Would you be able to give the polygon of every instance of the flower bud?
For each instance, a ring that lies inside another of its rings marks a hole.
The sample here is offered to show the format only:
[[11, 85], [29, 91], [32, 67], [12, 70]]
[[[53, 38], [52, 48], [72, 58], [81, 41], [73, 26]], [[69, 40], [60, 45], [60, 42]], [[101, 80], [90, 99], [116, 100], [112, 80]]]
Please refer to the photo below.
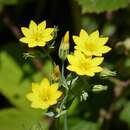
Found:
[[88, 97], [88, 93], [84, 91], [83, 91], [80, 97], [80, 100], [83, 101], [83, 100], [86, 101]]
[[106, 85], [102, 85], [98, 84], [100, 85], [94, 85], [92, 89], [93, 92], [98, 92], [107, 90], [108, 87]]
[[54, 76], [53, 77], [55, 81], [58, 81], [60, 78], [60, 70], [59, 65], [55, 65], [54, 68]]
[[69, 53], [69, 31], [67, 31], [64, 36], [64, 37], [61, 42], [59, 49], [59, 58], [64, 61]]
[[116, 76], [116, 72], [114, 71], [109, 70], [109, 69], [106, 68], [104, 69], [103, 70], [100, 74], [101, 77], [107, 77]]

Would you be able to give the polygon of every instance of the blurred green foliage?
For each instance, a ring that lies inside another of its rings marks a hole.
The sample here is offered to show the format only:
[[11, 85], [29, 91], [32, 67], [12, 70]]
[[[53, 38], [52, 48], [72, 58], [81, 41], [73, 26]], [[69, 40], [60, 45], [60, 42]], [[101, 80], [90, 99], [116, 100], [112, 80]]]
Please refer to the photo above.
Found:
[[[29, 92], [31, 84], [31, 79], [36, 80], [41, 77], [40, 74], [33, 74], [33, 73], [29, 76], [25, 77], [24, 75], [30, 72], [32, 68], [29, 64], [25, 62], [23, 65], [19, 66], [13, 58], [9, 54], [6, 49], [7, 48], [9, 47], [11, 50], [11, 46], [9, 46], [5, 48], [0, 52], [0, 93], [7, 99], [10, 104], [10, 107], [8, 108], [2, 109], [0, 112], [0, 119], [1, 117], [0, 125], [0, 129], [5, 130], [10, 130], [8, 129], [14, 130], [18, 130], [16, 129], [22, 130], [26, 128], [26, 129], [32, 126], [33, 124], [38, 123], [38, 119], [40, 121], [44, 120], [41, 118], [42, 112], [40, 111], [36, 111], [30, 108], [25, 96], [26, 96], [26, 93]], [[16, 55], [17, 51], [20, 50], [20, 47], [18, 47], [16, 52], [12, 52]], [[44, 130], [47, 126], [47, 123], [44, 123]], [[21, 53], [21, 59], [23, 59]]]
[[120, 8], [125, 8], [128, 4], [129, 0], [75, 0], [81, 5], [82, 11], [82, 13], [93, 13], [97, 12], [95, 13], [100, 13], [106, 11], [111, 11], [116, 10]]
[[69, 121], [70, 125], [69, 123], [70, 127], [70, 130], [80, 130], [78, 129], [85, 130], [98, 130], [99, 128], [99, 124], [90, 122], [89, 121], [85, 121], [79, 118], [80, 119], [76, 118], [73, 118], [75, 119], [70, 119]]

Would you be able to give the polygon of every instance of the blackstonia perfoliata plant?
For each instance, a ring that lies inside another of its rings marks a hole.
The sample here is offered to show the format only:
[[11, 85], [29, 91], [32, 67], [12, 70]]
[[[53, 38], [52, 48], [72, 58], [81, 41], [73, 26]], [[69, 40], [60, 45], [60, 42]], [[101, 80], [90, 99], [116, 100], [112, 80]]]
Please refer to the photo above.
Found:
[[[96, 75], [101, 76], [98, 73], [104, 70], [101, 65], [104, 59], [103, 55], [111, 50], [111, 48], [105, 45], [108, 41], [108, 37], [99, 37], [99, 33], [97, 30], [89, 35], [84, 29], [81, 29], [79, 36], [72, 36], [73, 40], [76, 45], [74, 47], [74, 52], [69, 53], [69, 49], [71, 45], [69, 41], [70, 37], [69, 31], [67, 31], [62, 39], [58, 52], [60, 61], [61, 61], [61, 65], [56, 65], [50, 54], [52, 49], [55, 49], [54, 46], [56, 42], [55, 38], [57, 34], [57, 28], [46, 28], [46, 20], [38, 24], [31, 20], [28, 28], [22, 26], [21, 30], [24, 36], [19, 40], [22, 42], [27, 44], [30, 49], [36, 47], [36, 49], [41, 49], [44, 56], [43, 61], [47, 57], [52, 63], [53, 73], [44, 75], [42, 80], [40, 83], [32, 82], [32, 90], [26, 95], [27, 99], [31, 102], [31, 107], [37, 109], [48, 109], [48, 111], [44, 114], [50, 116], [56, 120], [62, 116], [64, 116], [64, 130], [68, 130], [67, 121], [67, 112], [71, 105], [74, 99], [77, 98], [83, 101], [87, 100], [88, 95], [89, 97], [88, 91], [99, 92], [107, 89], [107, 86], [99, 84], [89, 84], [89, 80]], [[68, 60], [68, 65], [64, 65], [66, 60]], [[57, 124], [55, 130], [59, 129]], [[34, 55], [30, 58], [36, 58]], [[68, 71], [66, 75], [64, 71]], [[87, 88], [91, 86], [91, 90]], [[35, 51], [35, 49], [32, 50]]]

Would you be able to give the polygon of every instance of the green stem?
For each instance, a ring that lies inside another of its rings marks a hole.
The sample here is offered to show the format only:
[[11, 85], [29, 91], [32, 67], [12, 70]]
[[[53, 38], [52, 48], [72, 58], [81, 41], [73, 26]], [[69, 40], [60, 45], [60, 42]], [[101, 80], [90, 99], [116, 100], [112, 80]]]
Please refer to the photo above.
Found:
[[62, 76], [61, 74], [62, 81], [65, 79], [64, 74], [64, 61], [62, 61], [62, 71], [61, 69]]
[[68, 126], [67, 119], [67, 113], [65, 113], [64, 116], [64, 130], [68, 130]]
[[67, 86], [66, 80], [64, 74], [64, 67], [65, 69], [64, 61], [62, 61], [62, 65], [61, 76], [61, 82], [64, 88], [65, 87], [67, 90], [68, 88], [68, 84]]
[[[64, 70], [64, 61], [62, 61], [62, 65], [61, 74], [61, 82], [63, 83], [65, 81]], [[65, 97], [64, 97], [62, 102], [60, 106], [60, 110], [62, 110], [64, 104], [67, 98], [67, 94], [65, 89]]]
[[[68, 89], [66, 87], [65, 92], [65, 96], [62, 103], [61, 104], [60, 108], [61, 110], [64, 104], [67, 99], [68, 95]], [[65, 113], [64, 116], [64, 130], [68, 130], [67, 116], [67, 113]], [[61, 74], [62, 72], [61, 78], [62, 82], [65, 81], [66, 83], [64, 73], [64, 61], [62, 61], [62, 70]]]
[[[50, 68], [49, 73], [50, 71], [49, 78], [49, 79], [51, 85], [53, 81], [51, 76], [53, 75], [52, 68], [52, 63], [49, 68]], [[48, 57], [51, 62], [53, 61], [53, 60], [49, 54]]]
[[64, 105], [66, 100], [67, 100], [68, 95], [68, 91], [67, 90], [64, 98], [60, 106], [60, 110], [62, 110], [63, 106]]
[[56, 120], [56, 130], [60, 130], [60, 126], [59, 119], [58, 117]]

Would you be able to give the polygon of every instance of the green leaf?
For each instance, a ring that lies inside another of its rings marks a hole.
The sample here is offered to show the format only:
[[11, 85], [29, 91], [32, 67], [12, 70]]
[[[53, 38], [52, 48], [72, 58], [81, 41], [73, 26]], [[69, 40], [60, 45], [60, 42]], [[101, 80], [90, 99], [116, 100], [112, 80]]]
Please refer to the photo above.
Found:
[[99, 130], [99, 125], [100, 124], [89, 121], [82, 120], [77, 118], [78, 119], [74, 118], [76, 119], [72, 119], [68, 122], [70, 122], [69, 127], [70, 125], [70, 130]]
[[87, 30], [88, 33], [90, 33], [98, 29], [98, 25], [97, 21], [93, 18], [87, 15], [83, 15], [85, 16], [82, 16], [82, 27], [86, 30]]
[[[43, 119], [41, 110], [33, 109], [30, 107], [30, 103], [28, 102], [26, 98], [26, 94], [30, 91], [31, 91], [31, 85], [32, 79], [37, 79], [37, 76], [41, 77], [40, 74], [31, 73], [33, 74], [27, 78], [23, 78], [23, 77], [25, 74], [25, 69], [27, 73], [28, 72], [33, 69], [28, 63], [24, 63], [23, 65], [19, 65], [13, 57], [6, 52], [8, 51], [3, 51], [1, 52], [0, 53], [0, 92], [9, 102], [13, 107], [0, 110], [0, 129], [3, 130], [24, 130], [23, 125], [28, 128], [29, 127], [31, 127], [34, 123], [38, 123], [39, 121]], [[45, 127], [43, 128], [46, 128], [47, 124], [47, 122], [43, 121], [43, 123]], [[19, 52], [18, 49], [16, 53]], [[21, 58], [23, 57], [18, 57]]]
[[[83, 76], [82, 77], [78, 77], [78, 79], [76, 76], [75, 80], [72, 84], [72, 88], [71, 89], [72, 93], [76, 96], [81, 96], [83, 91], [89, 91], [90, 89], [90, 85], [89, 85], [87, 80], [90, 80], [86, 78], [88, 77]], [[79, 86], [80, 86], [80, 87], [79, 88]], [[76, 90], [76, 91], [75, 92], [75, 90]]]
[[117, 110], [121, 110], [127, 103], [127, 100], [124, 98], [119, 98], [114, 104], [114, 108]]
[[127, 102], [124, 107], [124, 108], [120, 114], [120, 119], [128, 123], [129, 127], [130, 125], [130, 102]]
[[71, 116], [77, 113], [78, 109], [77, 110], [78, 104], [78, 100], [75, 98], [72, 103], [69, 109], [68, 110], [67, 114], [70, 116]]
[[126, 58], [125, 62], [124, 60], [124, 65], [126, 68], [130, 67], [130, 59], [128, 58]]
[[80, 98], [84, 92], [86, 92], [90, 90], [90, 86], [87, 81], [87, 78], [85, 76], [77, 77], [78, 76], [74, 77], [76, 76], [70, 74], [67, 78], [67, 83], [70, 88], [71, 91], [69, 92], [72, 94], [68, 94], [67, 102], [66, 107], [69, 108], [73, 102], [74, 98], [76, 97]]
[[[13, 108], [11, 109], [5, 109], [0, 111], [0, 120], [1, 118], [0, 125], [0, 129], [3, 130], [29, 130], [29, 128], [30, 128], [34, 125], [40, 123], [39, 118], [39, 114], [37, 112], [33, 111], [35, 113], [27, 113], [29, 112], [18, 110]], [[47, 130], [48, 125], [46, 121], [42, 119], [41, 121], [42, 121], [43, 126], [44, 130]]]
[[75, 0], [77, 1], [80, 6], [81, 4], [82, 12], [83, 13], [100, 13], [106, 11], [111, 11], [116, 10], [120, 8], [125, 8], [128, 4], [129, 0]]
[[109, 36], [109, 37], [113, 36], [116, 31], [117, 27], [113, 24], [109, 23], [105, 23], [104, 27], [103, 25], [102, 34], [105, 36]]

